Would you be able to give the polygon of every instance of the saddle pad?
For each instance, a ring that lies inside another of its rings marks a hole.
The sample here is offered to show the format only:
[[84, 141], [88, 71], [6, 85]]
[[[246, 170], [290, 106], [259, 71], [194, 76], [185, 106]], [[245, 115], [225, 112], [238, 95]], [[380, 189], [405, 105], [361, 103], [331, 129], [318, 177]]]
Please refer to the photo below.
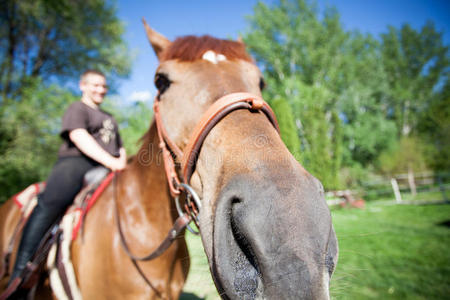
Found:
[[57, 299], [62, 300], [82, 300], [81, 292], [78, 286], [75, 273], [71, 259], [70, 247], [72, 242], [71, 236], [74, 228], [75, 222], [79, 216], [76, 211], [72, 211], [65, 214], [60, 224], [60, 228], [62, 231], [61, 237], [57, 243], [53, 244], [51, 249], [47, 258], [47, 265], [50, 283], [52, 290]]
[[37, 203], [37, 195], [43, 192], [45, 188], [45, 182], [39, 182], [41, 183], [36, 183], [29, 186], [22, 191], [16, 194], [12, 197], [14, 202], [18, 207], [20, 209], [21, 213], [24, 217], [28, 217], [31, 212]]
[[49, 273], [50, 284], [55, 295], [60, 300], [81, 300], [82, 298], [77, 282], [73, 265], [71, 259], [71, 255], [70, 248], [72, 243], [76, 238], [85, 216], [114, 177], [115, 173], [110, 173], [101, 183], [90, 185], [84, 188], [77, 196], [73, 204], [65, 214], [60, 224], [62, 231], [62, 237], [59, 242], [54, 244], [51, 249], [47, 259], [47, 266]]
[[76, 239], [78, 233], [82, 225], [84, 219], [89, 210], [90, 210], [97, 200], [102, 193], [110, 183], [115, 176], [115, 172], [112, 172], [107, 175], [105, 179], [98, 184], [94, 185], [90, 185], [83, 189], [76, 198], [73, 206], [69, 210], [69, 212], [74, 210], [77, 216], [76, 220], [76, 224], [73, 229], [72, 236], [72, 241]]

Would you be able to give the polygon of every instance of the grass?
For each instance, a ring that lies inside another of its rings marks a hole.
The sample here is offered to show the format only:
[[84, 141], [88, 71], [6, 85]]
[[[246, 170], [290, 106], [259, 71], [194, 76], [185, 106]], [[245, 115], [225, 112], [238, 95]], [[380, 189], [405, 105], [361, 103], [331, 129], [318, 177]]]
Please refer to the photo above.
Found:
[[450, 220], [450, 205], [425, 205], [421, 206], [405, 205], [383, 205], [375, 202], [369, 204], [365, 210], [338, 210], [333, 212], [333, 220], [338, 237], [340, 248], [340, 255], [337, 269], [331, 285], [331, 293], [334, 299], [442, 299], [450, 296], [450, 252], [448, 248], [450, 244], [450, 227], [443, 225]]
[[[339, 261], [331, 283], [331, 299], [450, 299], [450, 205], [388, 205], [378, 202], [369, 202], [364, 210], [354, 209], [337, 209], [332, 211], [333, 221], [339, 242], [340, 252]], [[213, 284], [200, 239], [189, 234], [187, 238], [191, 257], [191, 269], [182, 299], [220, 299]]]
[[187, 281], [184, 287], [182, 296], [179, 298], [182, 300], [192, 300], [203, 299], [207, 300], [220, 299], [217, 291], [214, 285], [210, 272], [206, 256], [203, 249], [200, 236], [195, 236], [187, 231], [186, 236], [191, 262], [190, 270]]

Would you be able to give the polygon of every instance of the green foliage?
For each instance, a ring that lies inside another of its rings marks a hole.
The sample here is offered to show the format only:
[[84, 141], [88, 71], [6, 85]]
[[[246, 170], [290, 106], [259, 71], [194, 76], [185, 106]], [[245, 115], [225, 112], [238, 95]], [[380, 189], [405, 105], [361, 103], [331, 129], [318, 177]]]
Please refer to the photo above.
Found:
[[127, 155], [130, 156], [137, 153], [141, 144], [141, 138], [149, 128], [153, 112], [146, 102], [136, 102], [130, 106], [126, 106], [120, 105], [120, 99], [110, 99], [112, 100], [107, 102], [101, 107], [113, 114], [119, 125], [120, 134], [124, 144], [124, 146], [127, 151]]
[[302, 154], [297, 156], [309, 171], [323, 181], [326, 188], [336, 188], [340, 185], [338, 171], [342, 162], [343, 142], [344, 138], [341, 121], [339, 117], [337, 102], [339, 93], [345, 87], [342, 69], [346, 67], [347, 61], [342, 49], [348, 46], [349, 35], [343, 30], [339, 20], [339, 16], [334, 9], [327, 9], [322, 19], [319, 18], [316, 7], [305, 1], [280, 1], [279, 5], [271, 7], [261, 3], [256, 6], [254, 16], [249, 17], [250, 23], [250, 31], [245, 35], [244, 39], [248, 47], [264, 71], [268, 87], [265, 93], [269, 99], [284, 99], [291, 107], [300, 140], [300, 148], [292, 152]]
[[23, 87], [29, 78], [39, 78], [45, 83], [56, 81], [62, 83], [75, 79], [85, 70], [89, 68], [99, 69], [109, 75], [109, 81], [128, 74], [130, 65], [127, 49], [122, 37], [124, 31], [123, 26], [116, 15], [116, 9], [114, 5], [105, 1], [97, 0], [76, 1], [64, 0], [59, 1], [51, 0], [4, 0], [0, 5], [0, 64], [0, 87], [3, 97], [11, 99], [19, 96]]
[[[281, 99], [290, 105], [300, 143], [300, 155], [296, 156], [310, 172], [322, 180], [326, 189], [334, 189], [356, 184], [364, 178], [349, 179], [350, 174], [369, 175], [366, 171], [376, 169], [385, 173], [387, 167], [376, 163], [383, 162], [397, 166], [390, 171], [398, 170], [403, 163], [401, 154], [392, 156], [394, 145], [401, 145], [400, 136], [420, 136], [421, 144], [430, 143], [436, 148], [424, 147], [419, 160], [412, 160], [418, 164], [415, 169], [425, 169], [424, 162], [432, 166], [442, 166], [441, 170], [448, 169], [449, 154], [448, 135], [448, 83], [442, 88], [443, 77], [447, 74], [449, 65], [448, 47], [443, 45], [441, 33], [437, 32], [431, 21], [418, 31], [405, 24], [400, 30], [389, 26], [388, 32], [382, 35], [380, 41], [371, 36], [344, 30], [335, 9], [327, 8], [320, 14], [315, 1], [305, 0], [281, 0], [270, 6], [260, 2], [255, 7], [253, 16], [249, 17], [250, 28], [244, 36], [244, 41], [262, 69], [268, 84], [264, 96], [269, 99]], [[395, 161], [388, 162], [387, 153], [391, 154], [390, 159]], [[285, 118], [279, 111], [279, 119]]]
[[362, 191], [362, 195], [366, 191], [360, 190], [364, 182], [370, 178], [373, 171], [373, 169], [371, 166], [367, 167], [364, 167], [360, 164], [356, 162], [349, 166], [342, 167], [339, 171], [339, 175], [340, 183], [343, 188], [350, 189], [357, 191]]
[[381, 153], [379, 157], [379, 168], [384, 174], [391, 175], [402, 173], [406, 173], [410, 170], [416, 172], [424, 171], [427, 169], [426, 164], [426, 153], [427, 151], [426, 146], [420, 139], [412, 137], [402, 137], [397, 144], [392, 145], [392, 148]]
[[[399, 28], [389, 27], [379, 40], [369, 35], [345, 31], [335, 8], [327, 8], [321, 13], [313, 0], [281, 0], [270, 6], [261, 2], [256, 5], [253, 16], [249, 17], [249, 29], [244, 36], [246, 44], [264, 73], [267, 85], [264, 95], [271, 103], [279, 119], [283, 139], [289, 149], [308, 170], [322, 181], [326, 189], [337, 189], [357, 186], [373, 172], [389, 173], [404, 170], [408, 160], [414, 170], [431, 168], [437, 171], [448, 171], [450, 167], [450, 105], [449, 54], [440, 34], [430, 22], [417, 31], [407, 24]], [[96, 68], [105, 72], [113, 86], [116, 78], [127, 75], [130, 67], [129, 55], [122, 37], [123, 27], [116, 15], [116, 8], [111, 2], [99, 0], [75, 1], [36, 0], [8, 0], [0, 2], [0, 152], [2, 156], [0, 185], [8, 195], [45, 176], [60, 143], [57, 138], [58, 124], [65, 105], [74, 99], [71, 92], [80, 72], [88, 68]], [[118, 119], [122, 136], [129, 154], [136, 152], [139, 139], [148, 128], [151, 116], [150, 109], [142, 102], [126, 108], [113, 99], [105, 105]]]
[[271, 106], [275, 113], [278, 117], [278, 121], [280, 129], [282, 139], [291, 153], [297, 157], [300, 153], [300, 142], [295, 124], [293, 113], [291, 107], [284, 99], [279, 98], [271, 101]]
[[428, 22], [419, 32], [415, 30], [408, 24], [404, 25], [399, 29], [390, 26], [387, 33], [382, 35], [382, 43], [381, 48], [383, 65], [387, 75], [389, 87], [388, 94], [388, 102], [389, 106], [392, 111], [393, 119], [397, 122], [397, 127], [402, 135], [407, 135], [411, 132], [415, 131], [418, 119], [417, 114], [423, 110], [428, 102], [432, 99], [434, 89], [448, 69], [450, 65], [448, 47], [443, 45], [442, 38], [442, 33], [437, 32], [432, 22]]
[[122, 38], [123, 26], [116, 15], [116, 7], [110, 2], [99, 0], [76, 1], [64, 0], [60, 1], [50, 0], [6, 0], [0, 2], [0, 151], [2, 158], [0, 165], [0, 202], [34, 182], [45, 179], [56, 158], [60, 141], [58, 135], [61, 117], [70, 102], [78, 98], [72, 91], [78, 81], [79, 75], [85, 70], [91, 68], [101, 70], [107, 75], [109, 83], [114, 87], [116, 78], [127, 76], [130, 68], [130, 61], [125, 43]]
[[[3, 193], [0, 197], [0, 203], [32, 183], [40, 181], [45, 181], [57, 157], [57, 153], [61, 143], [59, 135], [62, 115], [71, 102], [79, 100], [77, 96], [55, 85], [48, 87], [37, 81], [33, 86], [22, 90], [25, 101], [16, 101], [7, 107], [3, 113], [4, 117], [1, 121], [0, 140], [0, 154], [3, 158], [0, 162], [0, 189]], [[151, 109], [144, 102], [138, 102], [131, 106], [120, 105], [119, 99], [112, 97], [107, 97], [102, 105], [103, 109], [113, 114], [119, 124], [121, 136], [129, 156], [137, 152], [140, 145], [139, 140], [148, 129], [152, 115]]]
[[450, 170], [450, 76], [447, 74], [447, 79], [442, 89], [442, 92], [436, 93], [429, 102], [420, 117], [420, 121], [418, 125], [419, 136], [429, 145], [429, 158], [428, 165], [436, 171], [446, 171]]
[[339, 109], [344, 122], [343, 132], [345, 145], [343, 155], [344, 165], [351, 167], [356, 164], [366, 167], [372, 163], [382, 151], [388, 148], [390, 144], [397, 139], [397, 129], [395, 123], [388, 118], [389, 110], [385, 102], [386, 98], [385, 92], [388, 88], [384, 71], [380, 62], [379, 43], [370, 36], [364, 36], [355, 32], [351, 37], [346, 57], [347, 67], [343, 72], [345, 77], [345, 87], [337, 97]]
[[339, 174], [342, 162], [343, 142], [342, 143], [343, 135], [342, 124], [337, 112], [333, 110], [331, 118], [331, 122], [334, 126], [332, 137], [332, 147], [333, 147], [332, 151], [333, 155], [332, 174], [337, 175], [332, 178], [333, 182], [332, 186], [337, 189], [343, 187]]
[[2, 107], [1, 129], [0, 138], [1, 136], [0, 153], [2, 157], [0, 161], [0, 189], [2, 193], [0, 197], [1, 202], [32, 183], [45, 180], [57, 156], [57, 151], [60, 145], [59, 132], [61, 116], [69, 104], [77, 98], [73, 94], [55, 85], [47, 87], [37, 80], [33, 85], [22, 90], [24, 101], [15, 101], [7, 107]]

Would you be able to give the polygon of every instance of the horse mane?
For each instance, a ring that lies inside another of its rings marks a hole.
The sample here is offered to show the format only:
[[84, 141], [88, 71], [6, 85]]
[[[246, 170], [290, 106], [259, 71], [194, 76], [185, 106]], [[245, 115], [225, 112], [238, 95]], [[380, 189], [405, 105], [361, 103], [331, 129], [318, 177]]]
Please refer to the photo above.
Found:
[[180, 37], [173, 41], [170, 46], [161, 53], [160, 61], [162, 62], [167, 60], [176, 59], [183, 61], [194, 61], [201, 58], [206, 51], [211, 50], [217, 53], [224, 55], [228, 60], [239, 59], [251, 62], [253, 61], [252, 59], [246, 51], [244, 43], [228, 40], [218, 39], [208, 35], [201, 36], [199, 37], [190, 35], [188, 36]]

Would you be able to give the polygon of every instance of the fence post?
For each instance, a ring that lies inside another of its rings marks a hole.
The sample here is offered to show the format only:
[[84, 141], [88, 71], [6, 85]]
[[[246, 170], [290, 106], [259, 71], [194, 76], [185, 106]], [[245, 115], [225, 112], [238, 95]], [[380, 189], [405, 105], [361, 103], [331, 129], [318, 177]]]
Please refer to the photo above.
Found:
[[440, 175], [437, 175], [437, 179], [439, 186], [439, 188], [442, 194], [443, 199], [445, 202], [449, 202], [449, 200], [447, 198], [446, 193], [445, 186], [442, 181], [442, 179]]
[[397, 181], [395, 178], [391, 178], [391, 184], [394, 192], [395, 198], [397, 203], [401, 203], [402, 201], [401, 195]]
[[411, 193], [413, 197], [415, 197], [417, 193], [416, 191], [416, 187], [414, 178], [414, 174], [412, 169], [410, 165], [408, 168], [408, 181]]

